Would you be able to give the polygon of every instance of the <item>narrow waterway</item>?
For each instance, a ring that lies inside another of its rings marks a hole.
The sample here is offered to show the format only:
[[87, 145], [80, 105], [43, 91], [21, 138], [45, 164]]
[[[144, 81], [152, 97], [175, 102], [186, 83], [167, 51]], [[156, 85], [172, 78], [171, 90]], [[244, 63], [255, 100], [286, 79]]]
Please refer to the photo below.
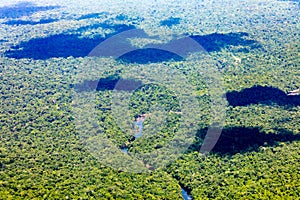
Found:
[[127, 147], [123, 147], [122, 149], [121, 147], [121, 151], [127, 154], [128, 154], [128, 148]]
[[182, 192], [182, 196], [184, 200], [192, 200], [192, 199], [191, 195], [187, 194], [189, 193], [181, 187]]
[[[182, 195], [183, 199], [186, 200], [192, 200], [191, 194], [190, 196], [187, 191], [182, 187], [180, 186], [181, 187]], [[127, 147], [124, 147], [120, 148], [121, 151], [128, 155], [128, 148]]]

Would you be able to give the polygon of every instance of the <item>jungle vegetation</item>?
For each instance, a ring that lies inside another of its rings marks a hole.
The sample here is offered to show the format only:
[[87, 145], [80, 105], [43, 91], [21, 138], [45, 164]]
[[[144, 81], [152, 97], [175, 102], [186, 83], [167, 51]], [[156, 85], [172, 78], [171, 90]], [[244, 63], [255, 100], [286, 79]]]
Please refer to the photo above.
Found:
[[[194, 199], [298, 199], [300, 192], [300, 125], [300, 96], [288, 96], [287, 92], [299, 88], [300, 56], [299, 1], [273, 1], [223, 1], [212, 3], [205, 1], [196, 4], [186, 2], [186, 8], [172, 1], [163, 6], [159, 3], [146, 9], [136, 5], [129, 7], [121, 3], [116, 5], [92, 5], [93, 11], [85, 10], [85, 4], [76, 9], [72, 4], [65, 6], [54, 5], [43, 6], [27, 2], [11, 5], [5, 5], [0, 8], [0, 97], [0, 199], [182, 199], [181, 188], [185, 189]], [[88, 56], [89, 52], [96, 46], [111, 37], [135, 28], [144, 30], [143, 36], [124, 41], [127, 45], [146, 46], [116, 58]], [[210, 98], [215, 95], [226, 98], [226, 115], [221, 135], [212, 151], [205, 154], [198, 152], [213, 120], [212, 110], [217, 110]], [[192, 47], [185, 57], [161, 49], [147, 48], [148, 44], [164, 47], [177, 40], [175, 35], [192, 39], [206, 50], [204, 58], [198, 64], [188, 59], [198, 53]], [[99, 159], [89, 144], [91, 138], [104, 138], [120, 151], [115, 158], [119, 167], [113, 167], [107, 164], [111, 158], [109, 148], [99, 152], [106, 160]], [[128, 155], [138, 159], [147, 172], [132, 173], [134, 167], [123, 163], [122, 147], [128, 149]], [[177, 156], [163, 160], [172, 150], [167, 148], [170, 141], [185, 140], [190, 144]], [[143, 124], [143, 137], [134, 139], [134, 120], [140, 114], [149, 114]], [[151, 74], [161, 74], [158, 80], [168, 77], [178, 90], [151, 79]], [[224, 90], [211, 90], [207, 81], [218, 79], [222, 79]], [[191, 113], [187, 114], [180, 100], [187, 96], [196, 104], [186, 106]], [[221, 75], [211, 73], [207, 80], [202, 72], [214, 66]], [[128, 100], [125, 112], [114, 98]], [[181, 77], [188, 83], [187, 88], [195, 88], [189, 93], [185, 93]], [[178, 72], [178, 76], [164, 73], [166, 68]], [[186, 137], [192, 129], [192, 138]]]

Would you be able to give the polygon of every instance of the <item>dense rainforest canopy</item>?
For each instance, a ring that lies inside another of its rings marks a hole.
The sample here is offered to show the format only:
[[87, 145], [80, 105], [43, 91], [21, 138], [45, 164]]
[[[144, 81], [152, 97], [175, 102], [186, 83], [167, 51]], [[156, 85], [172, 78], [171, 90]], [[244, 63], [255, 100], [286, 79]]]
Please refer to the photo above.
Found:
[[[181, 187], [194, 199], [298, 199], [300, 191], [300, 95], [287, 95], [288, 91], [300, 89], [300, 40], [299, 1], [260, 0], [256, 1], [149, 1], [143, 6], [134, 1], [127, 2], [101, 3], [97, 1], [75, 2], [69, 0], [62, 2], [53, 0], [45, 5], [26, 2], [13, 4], [6, 0], [0, 8], [0, 154], [0, 199], [183, 199]], [[200, 150], [210, 129], [215, 121], [219, 122], [220, 134], [213, 149], [204, 153]], [[141, 138], [135, 138], [137, 128], [134, 124], [138, 116], [143, 114], [147, 116], [143, 122]], [[115, 36], [134, 29], [140, 30], [137, 35], [128, 35], [114, 43], [104, 43]], [[196, 47], [174, 48], [175, 44], [183, 45], [186, 38], [195, 41]], [[99, 44], [106, 48], [97, 50], [97, 57], [90, 54]], [[127, 49], [126, 53], [119, 55], [116, 49]], [[201, 60], [192, 60], [200, 56]], [[172, 47], [174, 51], [166, 51]]]

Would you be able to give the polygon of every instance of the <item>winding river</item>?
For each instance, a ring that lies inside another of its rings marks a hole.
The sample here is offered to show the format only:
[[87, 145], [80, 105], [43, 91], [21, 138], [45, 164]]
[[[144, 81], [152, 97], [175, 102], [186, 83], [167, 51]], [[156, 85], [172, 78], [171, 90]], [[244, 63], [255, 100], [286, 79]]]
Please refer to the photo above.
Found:
[[[181, 187], [182, 197], [184, 200], [192, 200], [191, 194], [190, 196], [187, 191], [181, 186], [179, 187]], [[121, 147], [121, 151], [128, 155], [128, 148], [127, 147], [123, 147], [122, 149]]]

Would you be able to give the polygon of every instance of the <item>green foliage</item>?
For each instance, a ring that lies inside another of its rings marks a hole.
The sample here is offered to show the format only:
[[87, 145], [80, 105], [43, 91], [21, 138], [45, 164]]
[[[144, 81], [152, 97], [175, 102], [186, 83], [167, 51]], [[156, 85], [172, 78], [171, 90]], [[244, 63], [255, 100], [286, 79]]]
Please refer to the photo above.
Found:
[[[97, 38], [117, 32], [133, 24], [154, 36], [150, 38], [131, 38], [131, 44], [142, 47], [152, 43], [157, 44], [168, 42], [175, 35], [215, 35], [215, 41], [206, 42], [217, 46], [209, 46], [211, 59], [218, 62], [217, 67], [225, 84], [225, 91], [221, 91], [222, 95], [234, 91], [238, 92], [257, 86], [273, 87], [284, 92], [299, 88], [300, 55], [299, 30], [299, 9], [289, 2], [275, 1], [258, 2], [222, 1], [212, 4], [198, 2], [197, 6], [188, 2], [183, 10], [181, 4], [171, 1], [169, 6], [162, 7], [158, 4], [149, 10], [141, 6], [130, 8], [117, 8], [105, 7], [113, 12], [102, 18], [97, 14], [87, 15], [80, 19], [76, 10], [65, 10], [68, 16], [60, 16], [56, 24], [39, 24], [35, 26], [13, 26], [3, 25], [0, 31], [0, 98], [0, 199], [182, 199], [179, 183], [196, 199], [299, 199], [300, 189], [300, 162], [299, 147], [300, 143], [297, 139], [285, 141], [268, 141], [263, 144], [257, 142], [254, 147], [236, 149], [232, 152], [214, 151], [204, 156], [197, 151], [204, 140], [200, 137], [192, 138], [194, 142], [186, 152], [164, 168], [147, 173], [128, 173], [108, 166], [92, 154], [86, 141], [91, 138], [100, 136], [110, 141], [117, 147], [127, 147], [130, 155], [142, 160], [144, 155], [157, 153], [173, 139], [185, 134], [180, 123], [184, 115], [181, 111], [179, 95], [165, 86], [158, 84], [147, 84], [138, 88], [133, 92], [128, 105], [128, 121], [133, 125], [136, 116], [144, 113], [149, 114], [143, 125], [143, 137], [133, 141], [134, 127], [126, 129], [121, 126], [126, 123], [118, 120], [112, 110], [114, 91], [109, 89], [85, 91], [80, 94], [94, 97], [91, 107], [95, 115], [83, 111], [79, 117], [75, 113], [74, 97], [74, 85], [101, 78], [117, 77], [133, 65], [117, 62], [110, 58], [79, 57], [53, 58], [41, 60], [7, 58], [1, 54], [20, 42], [38, 38], [42, 35], [52, 35], [68, 32], [77, 39], [92, 41]], [[275, 104], [274, 97], [261, 103], [238, 106], [227, 106], [225, 126], [232, 135], [241, 134], [236, 130], [258, 130], [266, 137], [275, 135], [284, 138], [287, 132], [296, 137], [300, 135], [300, 106]], [[211, 106], [211, 95], [220, 95], [220, 91], [211, 91], [200, 69], [210, 69], [211, 63], [204, 59], [199, 66], [185, 60], [181, 61], [156, 63], [157, 65], [174, 69], [184, 76], [195, 89], [192, 93], [199, 105], [190, 105], [197, 108], [198, 114], [184, 125], [193, 124], [198, 130], [197, 136], [204, 134], [211, 123], [211, 109], [219, 110]], [[229, 34], [242, 36], [234, 41], [218, 40], [218, 36], [242, 31], [248, 34]], [[179, 20], [170, 26], [156, 26], [161, 20], [170, 18]], [[85, 120], [93, 118], [98, 128], [81, 126]], [[243, 46], [240, 41], [255, 41], [257, 46]], [[151, 160], [143, 160], [142, 164], [150, 168]], [[235, 136], [240, 148], [245, 141]], [[190, 14], [179, 16], [184, 9]], [[210, 78], [218, 78], [216, 74], [210, 74]], [[83, 135], [80, 128], [86, 128]], [[254, 138], [261, 142], [263, 138]]]
[[299, 177], [298, 171], [300, 158], [298, 153], [299, 142], [293, 142], [289, 144], [283, 143], [276, 147], [263, 147], [257, 152], [251, 152], [244, 154], [236, 154], [232, 156], [227, 156], [211, 155], [202, 157], [196, 152], [186, 155], [181, 159], [175, 162], [168, 170], [174, 178], [178, 179], [183, 185], [192, 190], [191, 193], [195, 199], [208, 199], [212, 198], [221, 199], [271, 199], [294, 198], [298, 197], [299, 187], [298, 181]]

